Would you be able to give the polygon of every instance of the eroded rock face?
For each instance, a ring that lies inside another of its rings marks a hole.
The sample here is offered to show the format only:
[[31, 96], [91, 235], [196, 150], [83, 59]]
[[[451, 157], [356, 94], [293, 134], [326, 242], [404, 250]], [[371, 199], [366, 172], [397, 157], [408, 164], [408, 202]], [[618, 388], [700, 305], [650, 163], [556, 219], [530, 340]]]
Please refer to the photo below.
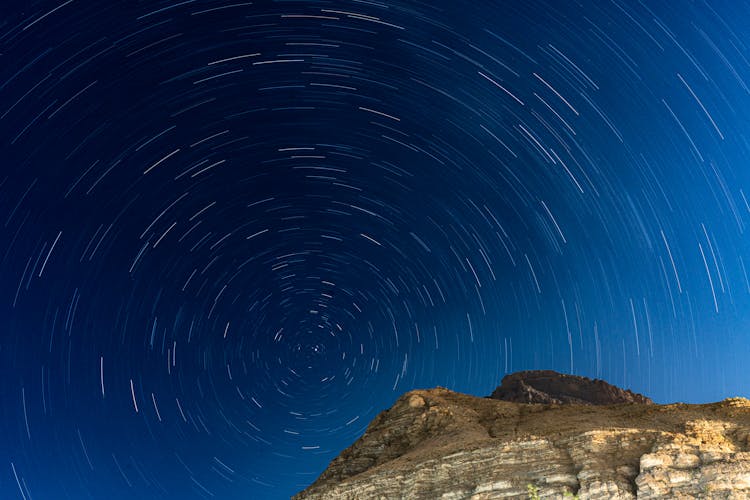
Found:
[[539, 498], [562, 498], [566, 492], [577, 494], [580, 499], [685, 498], [750, 498], [750, 400], [736, 398], [705, 405], [619, 404], [615, 405], [543, 404], [524, 404], [470, 396], [440, 388], [407, 392], [388, 410], [376, 417], [361, 438], [337, 457], [311, 487], [294, 497], [298, 499], [462, 499], [529, 498], [528, 487], [538, 488]]
[[521, 403], [560, 404], [582, 404], [601, 405], [627, 403], [653, 404], [653, 400], [629, 390], [624, 390], [601, 380], [572, 375], [563, 374], [547, 370], [517, 372], [504, 377], [501, 384], [489, 397], [500, 400]]

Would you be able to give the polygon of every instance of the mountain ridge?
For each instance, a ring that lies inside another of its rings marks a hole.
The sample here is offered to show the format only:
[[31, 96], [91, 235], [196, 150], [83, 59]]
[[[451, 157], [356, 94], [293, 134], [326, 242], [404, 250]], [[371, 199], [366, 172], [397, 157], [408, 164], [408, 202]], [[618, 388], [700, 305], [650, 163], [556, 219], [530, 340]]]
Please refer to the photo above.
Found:
[[499, 385], [488, 398], [520, 403], [543, 404], [571, 404], [600, 405], [626, 403], [653, 404], [652, 399], [627, 389], [622, 389], [599, 379], [594, 379], [576, 375], [564, 374], [549, 370], [533, 370], [516, 372], [505, 376]]
[[[582, 498], [655, 498], [680, 495], [684, 498], [750, 498], [750, 400], [734, 397], [715, 403], [692, 405], [680, 403], [660, 405], [630, 391], [631, 398], [641, 401], [594, 405], [590, 403], [523, 403], [457, 393], [444, 388], [409, 391], [372, 421], [363, 436], [340, 454], [311, 486], [296, 495], [292, 499], [355, 499], [374, 498], [455, 499], [528, 498], [529, 487], [536, 488], [540, 497], [561, 498], [567, 493]], [[586, 384], [592, 379], [580, 380], [558, 373], [562, 379]], [[544, 398], [558, 399], [546, 392]]]

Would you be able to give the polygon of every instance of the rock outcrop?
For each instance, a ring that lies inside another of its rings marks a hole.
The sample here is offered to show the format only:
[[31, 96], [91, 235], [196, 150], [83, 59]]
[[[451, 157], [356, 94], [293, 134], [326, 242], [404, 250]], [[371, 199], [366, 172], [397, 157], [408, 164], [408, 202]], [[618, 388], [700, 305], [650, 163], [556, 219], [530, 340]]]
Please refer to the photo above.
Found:
[[624, 390], [601, 380], [588, 378], [574, 375], [563, 374], [548, 370], [518, 372], [505, 376], [497, 389], [489, 397], [500, 400], [521, 403], [602, 405], [626, 403], [653, 404], [651, 399], [628, 390]]
[[[438, 388], [407, 392], [391, 408], [375, 417], [362, 437], [335, 459], [313, 485], [293, 498], [298, 500], [329, 499], [430, 499], [561, 498], [576, 495], [581, 499], [683, 498], [750, 499], [750, 401], [739, 397], [705, 405], [672, 404], [668, 405], [626, 403], [607, 405], [579, 404], [526, 404], [471, 396]], [[561, 400], [559, 391], [547, 392], [555, 400]]]

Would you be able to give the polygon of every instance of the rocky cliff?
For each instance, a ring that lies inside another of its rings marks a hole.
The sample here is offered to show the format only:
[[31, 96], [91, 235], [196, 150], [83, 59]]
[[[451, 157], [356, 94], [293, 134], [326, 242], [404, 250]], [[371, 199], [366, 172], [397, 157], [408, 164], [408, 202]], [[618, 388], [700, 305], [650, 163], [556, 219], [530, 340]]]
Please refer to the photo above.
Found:
[[[441, 388], [409, 392], [371, 422], [364, 435], [332, 462], [314, 484], [293, 498], [298, 499], [432, 499], [561, 498], [576, 495], [581, 499], [680, 498], [750, 498], [750, 401], [739, 397], [705, 405], [670, 404], [664, 405], [635, 403], [607, 404], [530, 404], [475, 397]], [[561, 392], [543, 392], [553, 399], [560, 400]]]
[[628, 390], [624, 390], [601, 380], [573, 375], [563, 374], [549, 370], [538, 370], [517, 372], [506, 376], [502, 379], [501, 386], [497, 387], [489, 397], [501, 400], [519, 403], [601, 405], [627, 403], [654, 404], [651, 399]]

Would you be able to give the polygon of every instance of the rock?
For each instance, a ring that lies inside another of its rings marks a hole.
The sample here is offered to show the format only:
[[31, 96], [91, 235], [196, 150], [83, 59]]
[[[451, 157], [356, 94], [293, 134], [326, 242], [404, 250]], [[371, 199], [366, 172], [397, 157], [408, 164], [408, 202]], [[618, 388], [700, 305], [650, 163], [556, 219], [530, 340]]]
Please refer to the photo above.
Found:
[[706, 405], [676, 405], [638, 404], [639, 396], [624, 390], [635, 402], [601, 405], [602, 397], [591, 397], [550, 384], [539, 390], [556, 401], [583, 400], [584, 404], [526, 404], [460, 394], [441, 388], [409, 392], [373, 420], [363, 436], [335, 459], [312, 486], [295, 496], [295, 500], [350, 499], [460, 499], [529, 498], [532, 490], [542, 498], [562, 498], [566, 493], [578, 495], [579, 499], [688, 498], [735, 499], [750, 498], [750, 401], [738, 397]]
[[642, 395], [618, 388], [601, 380], [572, 375], [562, 374], [548, 370], [518, 372], [504, 377], [501, 384], [489, 397], [495, 399], [520, 403], [563, 404], [569, 403], [599, 405], [629, 403], [653, 404], [652, 400]]

